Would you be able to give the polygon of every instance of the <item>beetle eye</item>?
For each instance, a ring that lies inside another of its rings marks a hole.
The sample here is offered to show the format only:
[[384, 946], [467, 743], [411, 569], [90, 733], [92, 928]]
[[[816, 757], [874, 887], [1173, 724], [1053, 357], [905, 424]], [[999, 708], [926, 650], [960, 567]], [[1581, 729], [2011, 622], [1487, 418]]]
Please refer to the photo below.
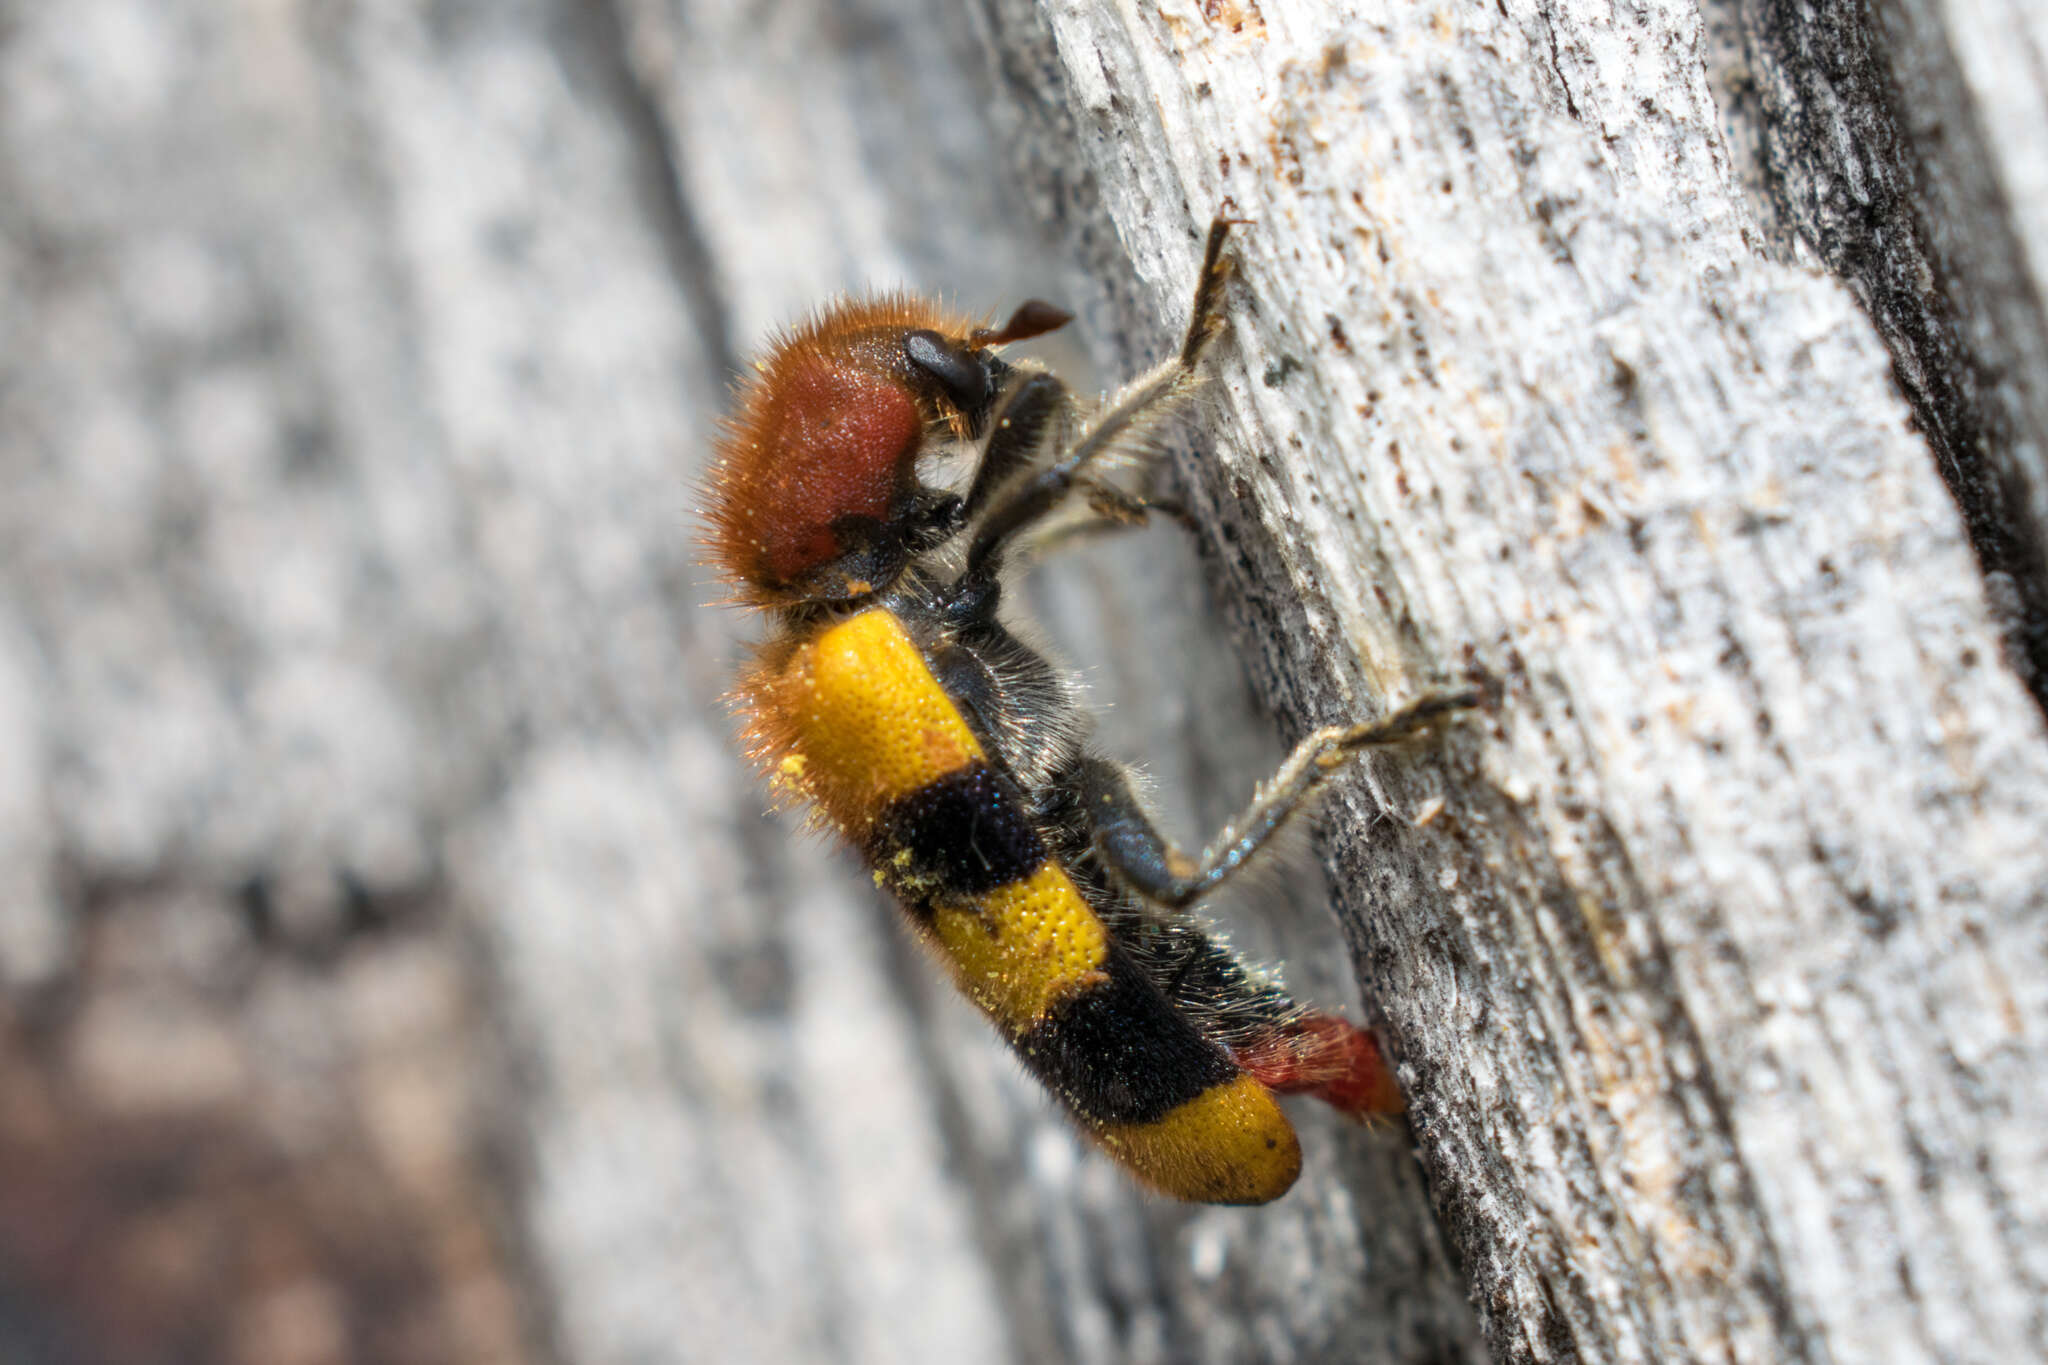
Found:
[[987, 402], [990, 394], [990, 378], [987, 362], [983, 356], [955, 341], [929, 330], [913, 330], [904, 335], [903, 350], [912, 364], [932, 376], [943, 389], [948, 400], [963, 412], [976, 412]]

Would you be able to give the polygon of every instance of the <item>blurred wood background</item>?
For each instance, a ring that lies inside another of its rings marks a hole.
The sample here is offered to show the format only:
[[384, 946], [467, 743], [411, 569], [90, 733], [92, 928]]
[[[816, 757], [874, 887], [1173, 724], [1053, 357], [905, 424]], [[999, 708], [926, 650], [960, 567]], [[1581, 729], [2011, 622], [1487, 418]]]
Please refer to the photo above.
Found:
[[[0, 21], [0, 1361], [15, 1362], [868, 1362], [2012, 1361], [2048, 1358], [2048, 652], [2048, 20], [2029, 0], [1343, 5], [1294, 0], [4, 0]], [[1202, 535], [1152, 530], [1047, 567], [1027, 597], [1104, 707], [1103, 747], [1147, 765], [1169, 826], [1197, 840], [1235, 808], [1298, 732], [1479, 668], [1503, 683], [1504, 705], [1437, 748], [1377, 761], [1334, 800], [1320, 849], [1212, 912], [1306, 995], [1383, 1021], [1414, 1108], [1404, 1129], [1357, 1131], [1305, 1111], [1302, 1185], [1264, 1210], [1181, 1209], [1142, 1198], [1079, 1143], [909, 947], [849, 861], [765, 817], [716, 701], [749, 624], [720, 609], [693, 549], [696, 479], [730, 378], [764, 333], [838, 290], [903, 283], [993, 311], [1038, 294], [1078, 312], [1047, 358], [1099, 388], [1170, 346], [1206, 220], [1220, 204], [1248, 221], [1214, 414], [1176, 456]]]

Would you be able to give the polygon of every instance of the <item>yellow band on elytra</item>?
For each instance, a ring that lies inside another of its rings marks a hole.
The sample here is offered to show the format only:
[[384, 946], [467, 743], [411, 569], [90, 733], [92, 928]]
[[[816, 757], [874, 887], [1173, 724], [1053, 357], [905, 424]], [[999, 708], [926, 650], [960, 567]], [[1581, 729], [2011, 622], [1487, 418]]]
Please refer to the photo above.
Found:
[[934, 934], [953, 964], [962, 989], [1013, 1037], [1032, 1025], [1059, 999], [1099, 981], [1107, 956], [1107, 931], [1059, 865], [1047, 862], [1029, 877], [978, 896], [970, 907], [940, 906], [934, 916]]
[[1160, 1192], [1185, 1201], [1230, 1204], [1262, 1204], [1278, 1198], [1289, 1190], [1299, 1174], [1302, 1156], [1296, 1134], [1271, 1093], [1247, 1074], [1210, 1089], [1152, 1123], [1103, 1125], [1094, 1132], [1100, 1145], [1142, 1181]]
[[778, 702], [794, 720], [798, 777], [806, 790], [842, 828], [857, 834], [884, 803], [911, 794], [984, 754], [982, 748], [893, 613], [876, 608], [820, 632], [793, 656], [776, 689]]

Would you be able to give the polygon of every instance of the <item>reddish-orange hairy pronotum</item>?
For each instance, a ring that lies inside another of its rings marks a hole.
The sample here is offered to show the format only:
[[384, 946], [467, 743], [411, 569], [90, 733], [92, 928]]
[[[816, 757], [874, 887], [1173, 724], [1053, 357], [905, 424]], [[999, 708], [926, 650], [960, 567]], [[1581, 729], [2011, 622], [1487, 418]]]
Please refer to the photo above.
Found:
[[845, 599], [864, 583], [875, 584], [915, 553], [911, 522], [931, 507], [915, 466], [935, 441], [959, 441], [971, 435], [973, 415], [993, 398], [987, 348], [1054, 329], [1068, 316], [1045, 304], [1026, 304], [1000, 332], [981, 328], [922, 299], [894, 294], [838, 303], [772, 342], [728, 423], [712, 485], [711, 519], [718, 562], [757, 599], [780, 600], [811, 595]]

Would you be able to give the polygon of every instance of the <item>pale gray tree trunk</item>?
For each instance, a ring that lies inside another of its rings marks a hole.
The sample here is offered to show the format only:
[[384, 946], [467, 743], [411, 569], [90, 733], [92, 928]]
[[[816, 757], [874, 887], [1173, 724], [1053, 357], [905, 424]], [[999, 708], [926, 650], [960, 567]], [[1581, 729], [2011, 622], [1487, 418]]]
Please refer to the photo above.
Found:
[[[1376, 6], [1297, 0], [213, 0], [17, 0], [0, 11], [0, 1358], [39, 1361], [858, 1361], [2029, 1360], [2048, 1356], [2048, 748], [2040, 704], [2048, 655], [2048, 19], [2023, 0]], [[730, 376], [769, 330], [840, 290], [901, 283], [994, 311], [1039, 294], [1079, 313], [1045, 357], [1100, 388], [1171, 346], [1208, 216], [1245, 219], [1215, 402], [1174, 462], [1201, 528], [1076, 549], [1024, 593], [1104, 707], [1102, 746], [1148, 767], [1167, 823], [1191, 840], [1220, 825], [1302, 730], [1483, 673], [1503, 700], [1436, 746], [1376, 760], [1331, 803], [1323, 880], [1300, 860], [1211, 913], [1306, 995], [1382, 1021], [1413, 1106], [1406, 1126], [1367, 1132], [1304, 1110], [1304, 1180], [1268, 1209], [1180, 1209], [1145, 1199], [1079, 1143], [912, 949], [851, 861], [767, 817], [716, 699], [749, 631], [694, 562], [695, 486]]]

